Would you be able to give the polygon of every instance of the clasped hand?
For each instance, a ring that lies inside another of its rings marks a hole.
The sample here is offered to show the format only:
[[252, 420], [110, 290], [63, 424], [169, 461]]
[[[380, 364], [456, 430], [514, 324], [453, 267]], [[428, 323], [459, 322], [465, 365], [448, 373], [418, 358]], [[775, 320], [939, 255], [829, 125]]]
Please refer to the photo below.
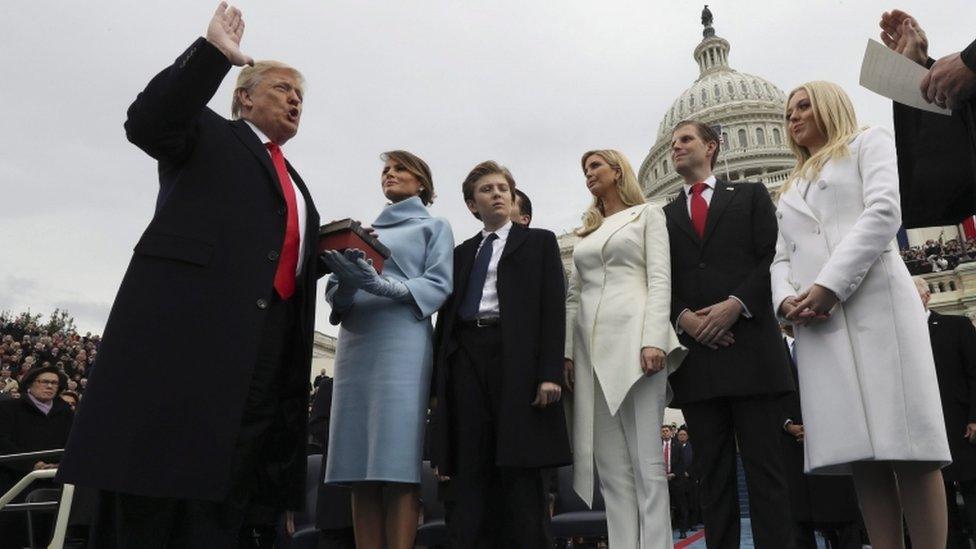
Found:
[[786, 298], [780, 305], [779, 312], [788, 320], [797, 325], [803, 326], [823, 322], [830, 318], [830, 311], [840, 300], [833, 291], [821, 285], [815, 284], [799, 295]]
[[742, 304], [736, 299], [730, 297], [723, 301], [696, 311], [688, 310], [679, 317], [679, 326], [701, 344], [712, 349], [720, 347], [728, 347], [734, 343], [734, 335], [729, 330], [742, 313]]

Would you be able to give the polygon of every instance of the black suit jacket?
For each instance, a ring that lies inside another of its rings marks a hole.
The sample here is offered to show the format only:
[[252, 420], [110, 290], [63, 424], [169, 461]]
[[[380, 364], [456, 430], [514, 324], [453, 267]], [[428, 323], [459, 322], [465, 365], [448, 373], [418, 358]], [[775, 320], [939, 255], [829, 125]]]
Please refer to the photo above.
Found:
[[967, 423], [976, 423], [976, 329], [967, 317], [952, 315], [944, 315], [931, 311], [928, 323], [941, 398], [945, 424], [953, 462], [942, 470], [947, 479], [957, 481], [976, 479], [976, 447], [963, 438]]
[[[137, 244], [110, 314], [92, 376], [58, 475], [65, 482], [145, 496], [222, 500], [229, 487], [231, 462], [269, 303], [286, 224], [286, 206], [268, 151], [243, 120], [227, 120], [205, 107], [231, 66], [223, 54], [200, 38], [169, 67], [157, 75], [129, 108], [125, 129], [128, 139], [158, 161], [159, 187], [155, 214]], [[255, 495], [257, 502], [299, 508], [303, 500], [307, 411], [317, 275], [315, 251], [319, 217], [307, 189], [295, 169], [287, 166], [307, 205], [304, 266], [296, 284], [294, 329], [279, 392], [282, 407], [261, 460], [268, 478]], [[158, 382], [176, 373], [186, 378], [176, 389]]]
[[675, 474], [677, 478], [685, 478], [684, 472], [688, 472], [684, 462], [684, 457], [682, 447], [675, 437], [671, 439], [670, 460], [670, 467], [671, 473]]
[[761, 183], [728, 183], [718, 179], [709, 206], [704, 238], [700, 238], [692, 226], [684, 191], [664, 208], [669, 230], [672, 274], [672, 323], [676, 322], [678, 315], [685, 309], [697, 310], [724, 300], [733, 295], [742, 301], [753, 318], [740, 317], [731, 329], [736, 341], [732, 346], [713, 350], [701, 345], [688, 334], [682, 333], [678, 338], [690, 350], [682, 365], [669, 379], [675, 395], [670, 406], [679, 407], [685, 404], [722, 396], [740, 396], [782, 393], [793, 389], [794, 385], [789, 372], [789, 363], [781, 342], [778, 325], [772, 309], [769, 268], [774, 255], [777, 232], [775, 209], [765, 188]]
[[[549, 231], [513, 224], [498, 264], [497, 285], [501, 321], [502, 359], [498, 372], [503, 378], [501, 416], [496, 419], [496, 465], [515, 467], [557, 467], [571, 463], [565, 417], [561, 401], [542, 409], [530, 406], [542, 381], [562, 384], [565, 334], [565, 292], [563, 271], [555, 235]], [[451, 437], [452, 405], [449, 387], [453, 354], [457, 349], [458, 311], [482, 236], [480, 232], [454, 249], [454, 292], [439, 312], [435, 334], [435, 361], [431, 392], [439, 399], [431, 421], [432, 461], [446, 475], [454, 470], [454, 442]]]

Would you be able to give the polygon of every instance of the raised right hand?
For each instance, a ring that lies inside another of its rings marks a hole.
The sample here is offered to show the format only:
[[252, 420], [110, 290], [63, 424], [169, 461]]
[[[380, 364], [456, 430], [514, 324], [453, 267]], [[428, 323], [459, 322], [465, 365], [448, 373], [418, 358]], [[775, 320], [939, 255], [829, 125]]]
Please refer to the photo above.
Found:
[[242, 52], [240, 48], [240, 43], [245, 27], [241, 12], [237, 7], [228, 8], [227, 2], [220, 2], [207, 28], [206, 40], [223, 53], [234, 66], [254, 65], [253, 59]]
[[880, 36], [885, 45], [894, 51], [916, 62], [924, 67], [928, 60], [927, 48], [928, 44], [926, 35], [913, 17], [900, 10], [882, 13], [879, 25], [882, 29]]

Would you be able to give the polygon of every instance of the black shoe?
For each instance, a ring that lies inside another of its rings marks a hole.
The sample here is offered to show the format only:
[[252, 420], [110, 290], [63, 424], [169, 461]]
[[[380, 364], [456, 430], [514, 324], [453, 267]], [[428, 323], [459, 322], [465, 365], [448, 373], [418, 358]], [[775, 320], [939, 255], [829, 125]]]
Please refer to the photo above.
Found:
[[687, 536], [687, 532], [682, 530], [679, 535], [679, 539], [685, 539], [689, 536]]

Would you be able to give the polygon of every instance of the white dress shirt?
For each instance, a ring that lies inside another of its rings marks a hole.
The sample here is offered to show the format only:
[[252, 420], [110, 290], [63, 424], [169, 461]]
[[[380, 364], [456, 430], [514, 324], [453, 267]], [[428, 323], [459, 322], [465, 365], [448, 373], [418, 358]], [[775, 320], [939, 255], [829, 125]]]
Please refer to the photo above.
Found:
[[[711, 175], [703, 181], [706, 186], [701, 195], [709, 207], [717, 180], [714, 175]], [[686, 197], [686, 204], [688, 209], [689, 219], [691, 216], [691, 210], [692, 184], [685, 183], [683, 186]], [[739, 302], [742, 308], [741, 315], [746, 318], [751, 318], [753, 317], [743, 301], [734, 295], [728, 296]], [[675, 324], [675, 329], [678, 334], [682, 334], [683, 330], [679, 324], [681, 317], [690, 309], [686, 309], [677, 316]]]
[[674, 450], [671, 439], [667, 439], [662, 441], [662, 455], [666, 455], [668, 459], [665, 459], [665, 470], [666, 474], [671, 474], [671, 454]]
[[487, 237], [493, 232], [498, 236], [492, 243], [492, 254], [487, 273], [478, 312], [475, 318], [491, 318], [500, 316], [500, 310], [497, 289], [497, 268], [513, 223], [510, 221], [495, 231], [482, 230], [483, 239], [478, 249], [479, 253]]
[[[291, 181], [293, 187], [296, 200], [296, 204], [298, 223], [298, 229], [300, 241], [298, 261], [296, 268], [296, 277], [302, 270], [305, 248], [305, 233], [307, 214], [306, 202], [303, 195], [295, 182]], [[271, 141], [258, 127], [248, 120], [244, 120], [247, 125], [252, 129], [262, 143], [266, 146]], [[267, 151], [270, 157], [270, 151]], [[289, 173], [289, 179], [292, 179]]]

